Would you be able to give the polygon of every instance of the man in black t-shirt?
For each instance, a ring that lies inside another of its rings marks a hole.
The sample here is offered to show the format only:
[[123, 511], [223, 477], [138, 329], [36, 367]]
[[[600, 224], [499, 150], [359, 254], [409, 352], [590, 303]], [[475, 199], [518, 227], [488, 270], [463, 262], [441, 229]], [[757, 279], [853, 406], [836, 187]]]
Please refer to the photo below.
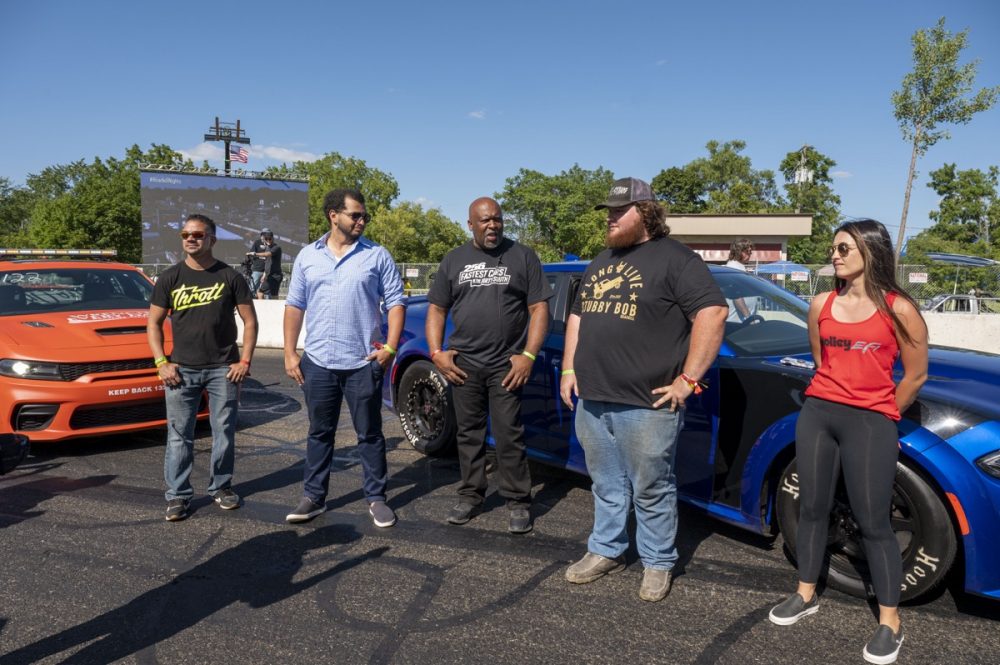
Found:
[[[187, 518], [193, 491], [190, 480], [193, 463], [193, 441], [197, 414], [203, 391], [208, 393], [212, 433], [211, 478], [208, 491], [221, 508], [229, 510], [240, 507], [240, 498], [231, 488], [234, 463], [234, 445], [238, 406], [238, 387], [248, 373], [257, 338], [257, 321], [249, 288], [244, 278], [229, 266], [213, 257], [212, 250], [216, 240], [216, 226], [210, 218], [195, 214], [188, 217], [181, 232], [186, 260], [165, 270], [158, 278], [152, 293], [147, 329], [149, 343], [159, 375], [164, 385], [168, 426], [165, 465], [167, 521], [175, 521]], [[174, 348], [167, 359], [164, 347], [163, 323], [170, 314]], [[242, 319], [244, 327], [242, 354], [236, 342], [237, 328], [233, 313], [234, 307]]]
[[[470, 204], [468, 223], [473, 240], [451, 251], [441, 262], [428, 295], [426, 334], [432, 361], [451, 384], [458, 427], [457, 440], [462, 479], [458, 492], [460, 500], [447, 517], [450, 524], [465, 524], [481, 510], [487, 488], [485, 446], [487, 417], [487, 405], [497, 453], [497, 471], [500, 495], [505, 498], [510, 511], [509, 532], [526, 534], [532, 527], [530, 512], [531, 482], [524, 446], [524, 429], [520, 417], [520, 390], [528, 378], [549, 326], [548, 300], [553, 294], [542, 272], [540, 261], [531, 249], [504, 237], [501, 207], [493, 199], [482, 197]], [[454, 326], [445, 351], [443, 343], [446, 316], [450, 310]]]
[[281, 267], [282, 249], [274, 240], [273, 232], [268, 228], [262, 228], [260, 239], [254, 243], [252, 251], [247, 253], [252, 259], [251, 265], [253, 286], [257, 299], [267, 299], [276, 298], [283, 276]]
[[664, 209], [654, 199], [650, 185], [633, 177], [615, 181], [607, 201], [596, 208], [607, 208], [607, 248], [589, 264], [567, 322], [560, 393], [563, 400], [572, 410], [574, 395], [579, 396], [575, 425], [593, 483], [595, 516], [586, 556], [565, 571], [568, 582], [588, 583], [624, 566], [623, 555], [629, 544], [627, 525], [630, 505], [635, 506], [637, 548], [645, 569], [639, 597], [648, 601], [659, 601], [667, 595], [677, 554], [674, 544], [677, 525], [675, 453], [686, 398], [705, 387], [701, 379], [719, 352], [728, 306], [701, 257], [668, 236]]

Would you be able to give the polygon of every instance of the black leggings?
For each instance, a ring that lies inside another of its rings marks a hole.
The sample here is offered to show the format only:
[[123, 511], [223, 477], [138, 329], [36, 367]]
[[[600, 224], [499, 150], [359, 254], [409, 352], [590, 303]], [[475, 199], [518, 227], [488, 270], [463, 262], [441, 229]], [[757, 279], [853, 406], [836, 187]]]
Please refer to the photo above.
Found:
[[852, 512], [859, 526], [876, 596], [880, 605], [894, 608], [899, 602], [902, 568], [900, 549], [890, 523], [890, 509], [898, 452], [898, 436], [895, 422], [880, 413], [810, 397], [806, 399], [798, 419], [796, 430], [796, 449], [800, 499], [799, 530], [797, 536], [797, 551], [800, 580], [807, 583], [817, 583], [827, 543], [833, 499], [841, 467]]

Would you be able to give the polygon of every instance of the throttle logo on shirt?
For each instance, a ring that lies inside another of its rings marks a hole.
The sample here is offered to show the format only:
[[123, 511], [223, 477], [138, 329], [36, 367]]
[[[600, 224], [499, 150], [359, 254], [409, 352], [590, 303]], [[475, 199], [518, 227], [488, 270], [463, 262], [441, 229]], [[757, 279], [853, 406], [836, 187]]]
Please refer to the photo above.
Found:
[[860, 350], [863, 354], [879, 349], [882, 345], [877, 342], [856, 341], [849, 339], [842, 338], [831, 336], [821, 338], [821, 345], [825, 347], [830, 347], [841, 348], [847, 351], [856, 351]]
[[208, 305], [218, 300], [223, 297], [224, 283], [220, 282], [210, 286], [203, 287], [180, 285], [171, 292], [172, 302], [172, 310], [176, 312], [196, 307]]
[[486, 267], [485, 261], [479, 263], [466, 265], [460, 272], [458, 281], [459, 285], [467, 284], [471, 288], [486, 286], [501, 285], [507, 285], [510, 281], [510, 277], [506, 266]]
[[638, 311], [638, 295], [643, 286], [643, 278], [638, 269], [625, 261], [602, 268], [590, 276], [588, 281], [581, 289], [582, 313], [608, 315], [615, 316], [623, 320], [634, 321]]

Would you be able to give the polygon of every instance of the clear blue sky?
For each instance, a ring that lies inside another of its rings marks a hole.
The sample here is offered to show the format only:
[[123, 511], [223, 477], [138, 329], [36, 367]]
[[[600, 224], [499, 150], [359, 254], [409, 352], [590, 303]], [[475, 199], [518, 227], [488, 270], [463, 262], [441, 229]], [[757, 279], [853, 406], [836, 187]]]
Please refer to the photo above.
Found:
[[[252, 138], [250, 169], [334, 151], [361, 158], [398, 179], [402, 200], [417, 201], [463, 223], [470, 200], [496, 191], [523, 166], [553, 175], [576, 164], [646, 178], [705, 154], [706, 141], [743, 139], [755, 167], [775, 170], [784, 155], [807, 142], [837, 161], [835, 186], [845, 215], [874, 217], [897, 229], [910, 151], [893, 119], [890, 95], [911, 67], [911, 34], [947, 15], [949, 30], [971, 29], [966, 58], [981, 59], [977, 86], [1000, 84], [1000, 3], [995, 0], [910, 1], [770, 2], [443, 2], [82, 2], [13, 0], [0, 5], [0, 174], [18, 183], [47, 166], [84, 158], [121, 156], [129, 145], [161, 143], [221, 166], [221, 148], [200, 143], [213, 118], [240, 119]], [[928, 172], [949, 161], [968, 169], [1000, 164], [1000, 108], [953, 129], [953, 139], [937, 144], [919, 164], [908, 227], [925, 228], [937, 197], [926, 186]]]

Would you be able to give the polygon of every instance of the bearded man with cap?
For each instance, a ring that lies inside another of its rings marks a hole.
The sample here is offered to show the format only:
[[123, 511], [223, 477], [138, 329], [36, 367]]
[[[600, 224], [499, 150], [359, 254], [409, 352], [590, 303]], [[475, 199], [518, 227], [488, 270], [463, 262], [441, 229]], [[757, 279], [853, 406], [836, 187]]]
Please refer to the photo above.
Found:
[[257, 299], [268, 299], [276, 297], [283, 277], [281, 266], [282, 249], [274, 240], [273, 232], [266, 227], [261, 230], [260, 239], [254, 243], [252, 250], [246, 254], [253, 259], [251, 264], [253, 288]]
[[660, 601], [669, 593], [673, 567], [676, 563], [677, 493], [674, 468], [676, 444], [682, 426], [685, 401], [705, 388], [702, 378], [719, 352], [728, 306], [701, 257], [669, 236], [665, 210], [654, 198], [650, 185], [634, 177], [615, 180], [606, 201], [595, 208], [607, 210], [606, 249], [588, 265], [567, 322], [560, 391], [563, 400], [572, 410], [577, 395], [575, 426], [593, 483], [594, 523], [585, 557], [568, 568], [564, 576], [572, 583], [587, 583], [623, 568], [628, 541], [627, 522], [630, 506], [635, 506], [637, 548], [645, 570], [638, 596], [645, 601]]

